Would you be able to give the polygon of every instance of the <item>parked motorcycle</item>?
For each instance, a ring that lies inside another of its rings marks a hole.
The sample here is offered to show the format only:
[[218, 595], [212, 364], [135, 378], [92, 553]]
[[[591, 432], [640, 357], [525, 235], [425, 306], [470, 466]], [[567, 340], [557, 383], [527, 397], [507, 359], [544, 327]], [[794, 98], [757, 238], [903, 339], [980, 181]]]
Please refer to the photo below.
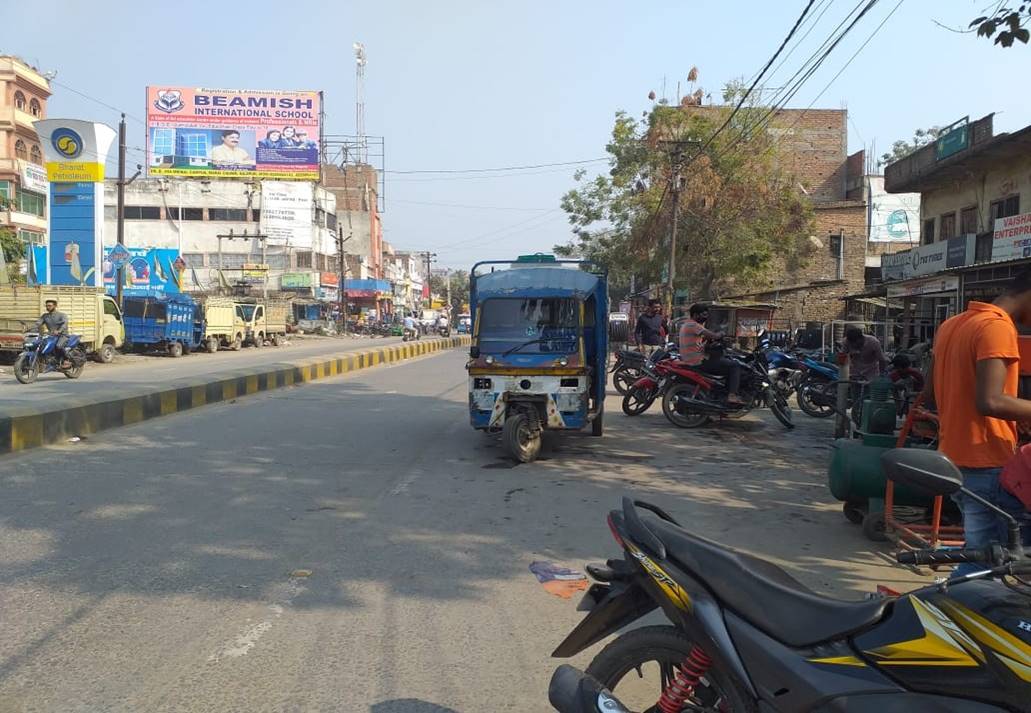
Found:
[[[589, 612], [557, 648], [552, 656], [570, 658], [659, 608], [669, 623], [624, 631], [593, 658], [584, 675], [565, 666], [553, 676], [550, 700], [559, 712], [627, 711], [738, 713], [811, 711], [825, 713], [985, 713], [1028, 710], [1031, 693], [1031, 561], [1023, 557], [1017, 521], [993, 507], [1009, 524], [1007, 545], [980, 549], [902, 551], [895, 556], [900, 564], [943, 565], [977, 561], [990, 569], [932, 584], [899, 597], [844, 601], [817, 595], [774, 564], [687, 532], [673, 517], [655, 505], [623, 497], [621, 510], [609, 513], [608, 525], [624, 556], [586, 567], [594, 582], [577, 608]], [[920, 449], [896, 449], [882, 456], [883, 467], [892, 480], [929, 494], [975, 496], [963, 487], [959, 471], [942, 453]]]
[[641, 375], [628, 389], [621, 404], [623, 412], [628, 416], [636, 416], [646, 412], [657, 399], [661, 397], [672, 384], [691, 378], [685, 373], [693, 368], [680, 363], [678, 357], [667, 355], [653, 364], [649, 361], [645, 361], [641, 368]]
[[41, 335], [34, 333], [25, 334], [23, 350], [15, 360], [13, 368], [16, 379], [23, 384], [33, 383], [41, 374], [57, 371], [72, 379], [78, 378], [82, 374], [87, 358], [86, 350], [80, 341], [80, 335], [69, 335], [65, 344], [63, 357], [58, 355], [57, 342], [59, 337], [55, 335]]
[[802, 380], [804, 374], [802, 365], [798, 358], [791, 354], [774, 349], [769, 349], [764, 353], [768, 364], [768, 375], [771, 383], [779, 394], [786, 400], [796, 391]]
[[791, 410], [785, 397], [772, 386], [769, 379], [768, 366], [762, 349], [758, 347], [751, 353], [725, 349], [725, 356], [736, 361], [741, 371], [739, 393], [742, 403], [734, 404], [727, 401], [728, 394], [725, 377], [704, 373], [702, 365], [689, 369], [682, 374], [683, 379], [668, 387], [662, 397], [663, 412], [671, 423], [682, 428], [695, 428], [703, 425], [712, 417], [735, 418], [743, 416], [753, 409], [762, 406], [768, 407], [785, 428], [794, 429]]
[[643, 366], [647, 363], [653, 365], [666, 358], [677, 353], [676, 343], [669, 343], [664, 347], [656, 350], [650, 355], [646, 355], [642, 352], [636, 350], [624, 349], [616, 352], [613, 365], [610, 369], [613, 385], [618, 393], [625, 396], [630, 386], [644, 374]]
[[818, 360], [810, 356], [802, 356], [800, 360], [804, 372], [796, 392], [796, 399], [800, 409], [809, 416], [817, 418], [826, 418], [831, 416], [835, 413], [836, 403], [836, 390], [839, 373], [837, 365]]

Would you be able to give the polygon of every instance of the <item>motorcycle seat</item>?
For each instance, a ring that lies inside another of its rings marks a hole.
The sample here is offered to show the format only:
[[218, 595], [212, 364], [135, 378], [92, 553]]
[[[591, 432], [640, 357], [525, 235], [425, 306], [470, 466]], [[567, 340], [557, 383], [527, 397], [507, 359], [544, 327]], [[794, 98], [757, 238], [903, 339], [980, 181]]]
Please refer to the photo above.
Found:
[[704, 583], [722, 604], [774, 639], [790, 647], [801, 648], [849, 635], [880, 621], [891, 601], [883, 598], [858, 601], [840, 600], [818, 595], [773, 563], [689, 533], [671, 523], [647, 516], [645, 523], [665, 545], [668, 555]]

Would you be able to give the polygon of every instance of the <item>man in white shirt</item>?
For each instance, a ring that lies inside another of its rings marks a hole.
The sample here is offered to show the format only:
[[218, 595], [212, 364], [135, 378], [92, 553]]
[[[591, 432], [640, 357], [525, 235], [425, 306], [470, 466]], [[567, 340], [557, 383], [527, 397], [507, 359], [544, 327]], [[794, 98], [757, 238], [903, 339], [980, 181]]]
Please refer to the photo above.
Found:
[[216, 164], [241, 165], [249, 165], [254, 163], [245, 150], [239, 147], [240, 137], [240, 132], [235, 130], [226, 130], [222, 132], [222, 145], [215, 147], [211, 150], [211, 161]]

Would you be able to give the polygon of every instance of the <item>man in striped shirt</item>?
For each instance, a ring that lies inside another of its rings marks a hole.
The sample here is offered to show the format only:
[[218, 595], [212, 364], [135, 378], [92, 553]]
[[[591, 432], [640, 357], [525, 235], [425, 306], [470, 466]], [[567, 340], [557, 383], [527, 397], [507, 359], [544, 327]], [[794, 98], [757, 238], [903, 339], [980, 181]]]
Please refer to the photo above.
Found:
[[709, 313], [707, 305], [696, 303], [689, 308], [690, 318], [683, 322], [679, 331], [679, 357], [681, 362], [689, 366], [697, 367], [702, 371], [727, 377], [728, 403], [737, 405], [742, 403], [738, 393], [740, 382], [740, 368], [734, 361], [724, 358], [717, 351], [706, 355], [704, 340], [720, 340], [725, 336], [721, 333], [710, 331], [703, 326], [708, 319]]

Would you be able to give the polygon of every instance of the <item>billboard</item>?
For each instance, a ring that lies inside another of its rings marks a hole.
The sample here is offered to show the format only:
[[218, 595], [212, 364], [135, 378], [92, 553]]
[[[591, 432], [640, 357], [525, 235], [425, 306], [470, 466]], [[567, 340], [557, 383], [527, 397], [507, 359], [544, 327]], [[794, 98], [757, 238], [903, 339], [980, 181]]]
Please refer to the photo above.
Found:
[[[182, 291], [182, 274], [186, 264], [180, 257], [178, 249], [170, 248], [144, 248], [124, 247], [118, 249], [127, 251], [130, 255], [124, 266], [123, 294], [134, 295], [161, 293], [177, 293]], [[111, 257], [112, 247], [104, 247], [103, 274], [104, 285], [111, 294], [116, 293], [117, 267]]]
[[314, 215], [313, 190], [311, 184], [306, 183], [275, 181], [263, 181], [261, 189], [261, 203], [260, 228], [270, 242], [308, 249], [312, 248]]
[[920, 193], [903, 193], [897, 194], [884, 192], [884, 176], [869, 176], [869, 241], [874, 242], [893, 242], [918, 243], [920, 238]]
[[1027, 213], [1008, 217], [996, 219], [994, 226], [993, 242], [991, 258], [992, 262], [1004, 261], [1031, 257], [1031, 213]]
[[320, 93], [309, 91], [237, 90], [162, 86], [147, 86], [147, 140], [148, 174], [152, 176], [172, 175], [205, 178], [241, 177], [298, 180], [315, 180], [319, 179]]

